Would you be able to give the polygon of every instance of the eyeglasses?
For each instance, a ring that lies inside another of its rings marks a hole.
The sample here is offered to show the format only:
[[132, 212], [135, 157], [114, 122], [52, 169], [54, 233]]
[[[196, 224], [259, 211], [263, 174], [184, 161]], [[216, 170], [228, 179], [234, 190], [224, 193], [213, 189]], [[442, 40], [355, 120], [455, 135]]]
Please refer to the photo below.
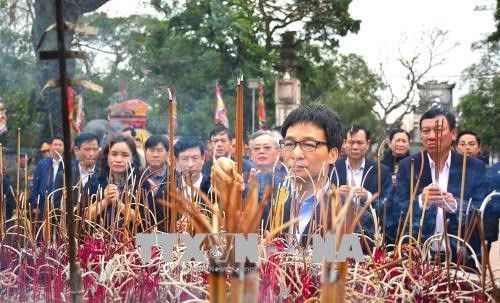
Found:
[[303, 152], [311, 152], [315, 151], [318, 147], [318, 146], [323, 144], [327, 146], [327, 142], [325, 142], [314, 140], [309, 139], [307, 140], [300, 141], [288, 140], [280, 140], [280, 148], [284, 151], [293, 151], [296, 147], [298, 143]]

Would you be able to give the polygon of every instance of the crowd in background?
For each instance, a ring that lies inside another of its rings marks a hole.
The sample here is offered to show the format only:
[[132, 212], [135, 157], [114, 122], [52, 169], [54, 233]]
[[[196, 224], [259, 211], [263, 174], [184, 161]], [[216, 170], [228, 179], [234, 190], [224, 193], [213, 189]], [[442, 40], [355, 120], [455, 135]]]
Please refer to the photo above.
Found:
[[[360, 205], [376, 198], [373, 207], [378, 211], [384, 208], [385, 226], [387, 230], [386, 241], [396, 241], [402, 222], [401, 218], [408, 212], [411, 204], [418, 218], [423, 214], [428, 221], [423, 228], [424, 238], [443, 233], [447, 228], [455, 234], [460, 228], [460, 213], [465, 211], [456, 203], [464, 196], [477, 210], [486, 196], [494, 190], [500, 191], [500, 163], [489, 166], [481, 159], [477, 159], [481, 149], [480, 137], [473, 132], [465, 130], [458, 132], [454, 116], [439, 108], [430, 109], [420, 120], [423, 151], [410, 156], [410, 134], [402, 129], [392, 129], [388, 135], [388, 148], [379, 161], [369, 158], [372, 142], [370, 130], [361, 125], [341, 126], [335, 113], [325, 107], [310, 107], [302, 106], [289, 116], [281, 128], [257, 131], [246, 140], [242, 175], [245, 186], [255, 180], [263, 188], [267, 185], [284, 186], [285, 175], [294, 174], [305, 180], [301, 186], [306, 195], [296, 214], [299, 218], [298, 233], [311, 232], [317, 195], [327, 185], [334, 185], [341, 199], [355, 199]], [[175, 137], [174, 142], [169, 142], [167, 134], [152, 135], [143, 142], [132, 128], [125, 128], [120, 135], [104, 143], [95, 134], [85, 133], [78, 134], [72, 143], [72, 168], [73, 184], [79, 188], [78, 211], [90, 218], [102, 217], [105, 224], [110, 222], [114, 211], [120, 212], [123, 218], [141, 218], [150, 222], [159, 222], [164, 219], [166, 188], [171, 170], [177, 175], [176, 186], [191, 200], [200, 192], [208, 195], [212, 189], [211, 171], [219, 158], [234, 158], [236, 140], [233, 131], [219, 124], [213, 128], [207, 141], [194, 137]], [[64, 181], [64, 164], [61, 157], [64, 151], [63, 138], [56, 136], [40, 146], [40, 156], [33, 171], [27, 169], [29, 158], [22, 152], [15, 170], [4, 170], [3, 185], [7, 218], [14, 216], [14, 194], [22, 192], [27, 197], [34, 216], [40, 219], [49, 198], [55, 209], [60, 208], [61, 194]], [[491, 202], [485, 217], [485, 235], [488, 247], [498, 238], [498, 224], [500, 203], [498, 199]], [[141, 189], [150, 212], [137, 209], [124, 202], [122, 193]], [[364, 234], [374, 236], [378, 231], [370, 215], [366, 215], [361, 225]], [[421, 180], [414, 194], [415, 200], [410, 204], [411, 178]], [[173, 147], [175, 163], [169, 163], [169, 151]], [[473, 236], [469, 242], [475, 248], [480, 247]], [[461, 187], [463, 173], [466, 177], [465, 188]], [[414, 220], [415, 230], [419, 229], [420, 222]], [[438, 244], [434, 249], [439, 252], [442, 248]], [[268, 208], [263, 218], [270, 215]], [[95, 198], [100, 188], [102, 194]], [[323, 180], [310, 182], [306, 179]], [[465, 172], [462, 164], [466, 160]]]

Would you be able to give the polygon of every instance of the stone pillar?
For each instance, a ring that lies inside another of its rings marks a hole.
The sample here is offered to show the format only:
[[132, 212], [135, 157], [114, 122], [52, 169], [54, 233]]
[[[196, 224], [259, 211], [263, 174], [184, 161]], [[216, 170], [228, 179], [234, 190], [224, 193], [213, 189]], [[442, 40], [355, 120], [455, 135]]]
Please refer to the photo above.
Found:
[[301, 87], [300, 80], [293, 78], [283, 77], [285, 78], [277, 78], [275, 84], [275, 93], [276, 115], [276, 125], [281, 125], [284, 121], [286, 117], [289, 113], [295, 109], [300, 105]]
[[275, 82], [275, 102], [276, 106], [275, 110], [276, 116], [276, 125], [281, 125], [288, 114], [300, 105], [301, 87], [300, 81], [297, 77], [298, 71], [295, 49], [297, 44], [295, 41], [295, 32], [285, 32], [282, 36], [283, 43], [280, 55], [281, 55], [281, 62], [276, 68], [278, 72], [278, 76]]

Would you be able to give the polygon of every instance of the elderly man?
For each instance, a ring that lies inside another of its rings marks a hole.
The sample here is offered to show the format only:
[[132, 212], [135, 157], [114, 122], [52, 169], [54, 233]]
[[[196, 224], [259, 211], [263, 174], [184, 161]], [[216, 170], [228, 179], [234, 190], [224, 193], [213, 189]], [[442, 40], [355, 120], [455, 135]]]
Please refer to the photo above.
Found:
[[[423, 242], [433, 235], [442, 235], [446, 232], [451, 235], [458, 235], [459, 228], [461, 228], [461, 237], [465, 236], [465, 226], [471, 222], [466, 222], [467, 201], [472, 200], [471, 206], [472, 210], [479, 207], [488, 190], [485, 165], [481, 161], [474, 158], [467, 158], [465, 165], [465, 175], [462, 175], [463, 157], [451, 150], [454, 141], [456, 137], [456, 124], [454, 115], [446, 110], [436, 106], [423, 114], [420, 120], [420, 128], [425, 151], [412, 155], [400, 161], [397, 179], [397, 186], [393, 202], [388, 210], [392, 212], [393, 219], [388, 221], [387, 229], [390, 239], [395, 240], [395, 234], [398, 228], [398, 219], [400, 215], [406, 216], [410, 206], [410, 189], [415, 187], [415, 199], [413, 203], [413, 212], [412, 229], [413, 235], [416, 239], [420, 229]], [[432, 246], [433, 253], [440, 252], [444, 253], [449, 244], [455, 260], [457, 242], [451, 236], [443, 242], [435, 241]], [[459, 203], [461, 195], [462, 178], [465, 178], [463, 197], [464, 204], [461, 209]], [[479, 253], [478, 244], [470, 241], [477, 253]], [[420, 218], [424, 213], [424, 224], [420, 226]], [[462, 219], [461, 226], [458, 225], [460, 216]], [[405, 229], [401, 232], [405, 234], [409, 231]], [[412, 179], [414, 184], [409, 184]]]
[[276, 138], [271, 132], [267, 131], [256, 131], [252, 136], [250, 142], [251, 159], [254, 163], [255, 168], [257, 173], [260, 172], [272, 172], [274, 166], [280, 155], [279, 142], [280, 138]]

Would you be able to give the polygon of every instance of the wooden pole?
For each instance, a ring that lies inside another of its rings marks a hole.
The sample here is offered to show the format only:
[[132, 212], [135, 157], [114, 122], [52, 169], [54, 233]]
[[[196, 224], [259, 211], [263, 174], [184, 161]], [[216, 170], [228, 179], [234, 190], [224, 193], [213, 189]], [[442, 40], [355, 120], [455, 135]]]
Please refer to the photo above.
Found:
[[64, 34], [65, 26], [63, 18], [63, 5], [62, 0], [56, 0], [56, 14], [57, 34], [58, 54], [60, 81], [62, 120], [62, 124], [64, 143], [64, 151], [63, 158], [65, 167], [64, 174], [66, 182], [66, 221], [67, 227], [68, 245], [70, 272], [70, 288], [71, 302], [83, 302], [83, 293], [80, 267], [76, 260], [76, 253], [75, 232], [73, 206], [72, 183], [72, 174], [70, 148], [71, 146], [71, 137], [69, 121], [69, 113], [67, 101], [68, 100], [67, 91], [67, 78]]

